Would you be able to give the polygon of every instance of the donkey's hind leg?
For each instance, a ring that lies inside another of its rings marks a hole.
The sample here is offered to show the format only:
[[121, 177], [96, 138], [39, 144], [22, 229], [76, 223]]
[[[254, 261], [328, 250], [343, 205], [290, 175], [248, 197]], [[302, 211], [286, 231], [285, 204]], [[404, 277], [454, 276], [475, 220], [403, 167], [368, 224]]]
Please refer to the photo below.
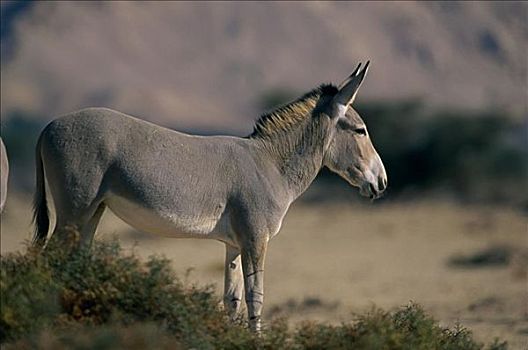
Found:
[[98, 225], [105, 210], [106, 206], [103, 202], [100, 203], [92, 217], [88, 221], [81, 229], [80, 234], [81, 235], [80, 240], [81, 245], [86, 246], [90, 246], [92, 242]]
[[54, 240], [72, 242], [78, 245], [90, 245], [98, 225], [106, 206], [103, 202], [99, 202], [82, 209], [78, 208], [74, 210], [57, 207], [57, 216], [56, 225], [51, 237]]

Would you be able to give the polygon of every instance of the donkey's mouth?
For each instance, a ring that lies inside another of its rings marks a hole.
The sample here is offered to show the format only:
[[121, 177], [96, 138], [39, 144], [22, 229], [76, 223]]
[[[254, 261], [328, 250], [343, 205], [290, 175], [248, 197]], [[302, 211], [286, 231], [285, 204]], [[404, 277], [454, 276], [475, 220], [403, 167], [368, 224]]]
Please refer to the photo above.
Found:
[[362, 179], [364, 176], [360, 169], [356, 167], [349, 167], [341, 176], [349, 183], [354, 186], [359, 188], [359, 193], [363, 196], [373, 200], [380, 198], [382, 196], [383, 190], [380, 191], [378, 187], [367, 179]]
[[377, 189], [376, 186], [371, 183], [367, 180], [361, 178], [365, 177], [361, 170], [357, 167], [353, 166], [354, 167], [349, 167], [346, 171], [346, 176], [343, 176], [351, 185], [359, 188], [359, 192], [362, 196], [367, 197], [373, 200], [374, 199], [378, 198], [380, 194]]

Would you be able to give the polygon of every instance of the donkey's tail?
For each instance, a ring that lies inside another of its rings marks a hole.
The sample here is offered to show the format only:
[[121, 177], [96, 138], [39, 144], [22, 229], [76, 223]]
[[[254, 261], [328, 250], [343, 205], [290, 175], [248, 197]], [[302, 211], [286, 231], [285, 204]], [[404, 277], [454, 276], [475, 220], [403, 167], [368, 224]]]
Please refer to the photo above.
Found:
[[36, 149], [36, 191], [34, 196], [33, 211], [33, 220], [35, 224], [35, 229], [33, 239], [33, 246], [42, 247], [45, 243], [47, 237], [49, 226], [49, 214], [47, 204], [45, 186], [45, 177], [41, 153], [42, 134], [39, 138]]

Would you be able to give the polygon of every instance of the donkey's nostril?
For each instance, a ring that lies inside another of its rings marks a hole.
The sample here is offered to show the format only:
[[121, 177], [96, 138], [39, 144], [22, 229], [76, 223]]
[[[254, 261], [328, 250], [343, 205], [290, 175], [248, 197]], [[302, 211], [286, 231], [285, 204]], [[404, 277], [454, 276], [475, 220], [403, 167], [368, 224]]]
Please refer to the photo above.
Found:
[[378, 182], [378, 188], [380, 192], [384, 191], [386, 187], [387, 183], [387, 181], [385, 177], [379, 177]]
[[375, 186], [371, 183], [369, 183], [369, 189], [372, 195], [376, 195], [377, 193]]

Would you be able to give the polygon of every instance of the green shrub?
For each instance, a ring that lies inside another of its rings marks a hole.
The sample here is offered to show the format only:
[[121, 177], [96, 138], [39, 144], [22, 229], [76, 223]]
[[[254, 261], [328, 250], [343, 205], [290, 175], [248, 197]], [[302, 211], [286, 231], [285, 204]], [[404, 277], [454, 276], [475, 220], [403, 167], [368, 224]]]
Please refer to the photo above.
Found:
[[1, 258], [0, 281], [0, 299], [1, 303], [0, 324], [0, 342], [4, 342], [42, 328], [48, 325], [59, 310], [57, 295], [59, 287], [52, 278], [51, 271], [47, 267], [46, 261], [33, 252], [25, 254], [16, 253]]
[[32, 349], [49, 350], [72, 349], [86, 350], [93, 349], [101, 350], [112, 349], [142, 350], [147, 349], [172, 349], [176, 350], [186, 348], [166, 332], [162, 330], [155, 324], [142, 323], [128, 326], [108, 325], [100, 326], [96, 328], [92, 327], [72, 327], [65, 330], [57, 330], [53, 332], [45, 331], [5, 345], [5, 349]]
[[[465, 349], [469, 350], [482, 349], [483, 345], [475, 342], [469, 331], [461, 327], [451, 330], [438, 326], [435, 320], [426, 314], [421, 307], [415, 304], [411, 304], [391, 313], [376, 309], [366, 314], [358, 316], [356, 322], [343, 324], [335, 326], [313, 323], [303, 323], [294, 336], [299, 349], [378, 349], [425, 350], [432, 349], [454, 350]], [[506, 344], [498, 342], [489, 346], [489, 349], [506, 349]]]
[[[418, 306], [413, 304], [392, 312], [377, 310], [358, 316], [355, 321], [336, 326], [306, 322], [294, 329], [288, 329], [286, 320], [270, 320], [265, 331], [259, 337], [250, 332], [243, 321], [232, 322], [222, 310], [212, 287], [185, 286], [175, 275], [167, 259], [154, 257], [144, 262], [131, 253], [124, 253], [118, 243], [114, 241], [109, 243], [95, 242], [92, 249], [74, 249], [50, 245], [42, 254], [30, 249], [25, 253], [9, 254], [1, 257], [1, 342], [8, 348], [49, 349], [137, 349], [148, 348], [171, 349], [187, 348], [204, 349], [442, 349], [482, 349], [483, 345], [476, 343], [469, 332], [461, 327], [452, 330], [441, 327]], [[506, 349], [506, 344], [498, 343], [489, 345], [488, 349]]]

